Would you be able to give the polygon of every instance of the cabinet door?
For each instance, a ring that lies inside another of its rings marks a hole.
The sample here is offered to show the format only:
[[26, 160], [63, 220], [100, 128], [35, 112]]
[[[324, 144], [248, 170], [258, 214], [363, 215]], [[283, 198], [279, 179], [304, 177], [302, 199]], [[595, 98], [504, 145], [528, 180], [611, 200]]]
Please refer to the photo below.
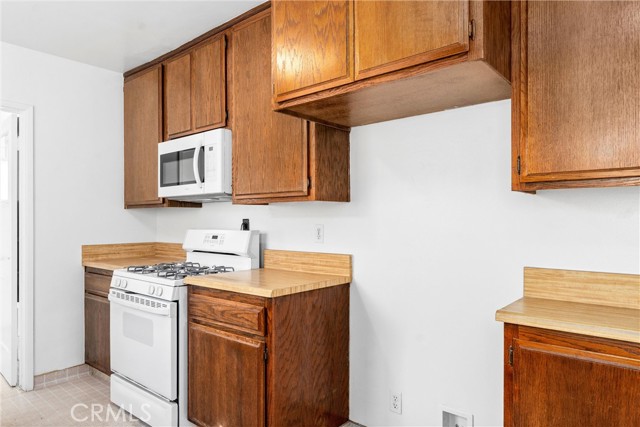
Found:
[[355, 78], [360, 79], [393, 71], [467, 51], [469, 47], [468, 32], [468, 0], [438, 1], [381, 1], [355, 0]]
[[234, 163], [233, 190], [235, 199], [269, 197], [305, 196], [308, 191], [308, 150], [306, 134], [306, 121], [272, 111], [270, 78], [271, 24], [269, 13], [267, 12], [235, 28], [232, 35], [233, 114], [234, 149], [232, 154]]
[[192, 62], [192, 102], [193, 126], [194, 132], [224, 126], [226, 122], [226, 81], [225, 39], [223, 34], [194, 49], [191, 54]]
[[272, 2], [273, 26], [273, 68], [274, 91], [276, 102], [340, 85], [353, 80], [353, 48], [352, 1], [306, 1], [276, 0]]
[[109, 302], [107, 298], [86, 293], [84, 299], [85, 307], [85, 362], [90, 365], [108, 375], [111, 375], [110, 364], [110, 321]]
[[162, 90], [161, 69], [159, 65], [124, 82], [124, 175], [125, 187], [124, 191], [125, 207], [152, 205], [161, 203], [158, 193], [157, 151], [158, 145], [162, 138], [162, 113], [161, 104]]
[[265, 426], [265, 378], [264, 343], [254, 339], [222, 331], [191, 322], [189, 326], [189, 345], [188, 358], [189, 380], [188, 419], [199, 425], [216, 426], [235, 426], [254, 427]]
[[632, 427], [640, 425], [640, 407], [637, 400], [640, 395], [640, 361], [618, 356], [600, 353], [590, 346], [581, 344], [577, 346], [565, 347], [559, 343], [551, 344], [522, 340], [514, 340], [513, 352], [513, 404], [512, 413], [513, 427], [562, 427], [570, 425]]
[[165, 63], [165, 78], [164, 95], [166, 138], [169, 139], [188, 132], [192, 129], [191, 116], [191, 54], [186, 54], [175, 59], [170, 60]]
[[640, 62], [640, 2], [581, 2], [531, 1], [527, 2], [513, 2], [513, 43], [512, 50], [514, 57], [512, 119], [514, 149], [513, 164], [514, 189], [537, 188], [528, 184], [539, 182], [568, 181], [566, 186], [572, 186], [571, 181], [594, 179], [617, 179], [640, 176], [640, 74], [637, 67]]

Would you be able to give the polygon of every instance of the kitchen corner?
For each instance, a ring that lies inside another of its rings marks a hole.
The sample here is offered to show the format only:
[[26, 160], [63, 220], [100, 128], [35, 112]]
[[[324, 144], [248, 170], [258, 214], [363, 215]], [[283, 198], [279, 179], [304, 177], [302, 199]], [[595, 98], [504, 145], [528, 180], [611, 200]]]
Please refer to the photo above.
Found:
[[[312, 424], [320, 419], [323, 425], [339, 426], [349, 421], [349, 288], [352, 272], [351, 255], [271, 250], [263, 251], [264, 268], [259, 268], [258, 231], [188, 230], [183, 244], [151, 243], [83, 246], [83, 265], [85, 269], [85, 359], [88, 364], [110, 376], [112, 401], [151, 425], [190, 425], [188, 419], [202, 425], [275, 425]], [[303, 410], [292, 407], [292, 402], [302, 405]], [[236, 409], [240, 399], [243, 403], [241, 412]], [[224, 396], [216, 392], [224, 388]]]

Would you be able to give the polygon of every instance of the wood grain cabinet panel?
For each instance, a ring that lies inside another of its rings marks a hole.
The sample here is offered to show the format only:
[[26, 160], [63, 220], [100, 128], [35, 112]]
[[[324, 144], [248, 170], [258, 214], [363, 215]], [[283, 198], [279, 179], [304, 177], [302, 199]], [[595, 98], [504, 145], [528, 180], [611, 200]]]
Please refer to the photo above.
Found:
[[191, 55], [187, 54], [177, 58], [169, 60], [165, 63], [164, 72], [165, 79], [164, 86], [165, 126], [167, 139], [189, 132], [192, 128], [191, 120]]
[[110, 364], [110, 308], [108, 298], [108, 293], [111, 277], [110, 272], [94, 270], [96, 272], [85, 272], [84, 316], [85, 328], [85, 363], [95, 368], [108, 375], [111, 375]]
[[226, 122], [226, 95], [225, 64], [226, 60], [225, 47], [226, 42], [224, 36], [214, 38], [209, 42], [195, 48], [192, 53], [193, 73], [193, 87], [192, 91], [193, 97], [193, 126], [196, 131], [203, 129], [224, 126]]
[[355, 1], [355, 66], [356, 80], [400, 69], [464, 52], [469, 49], [468, 10], [468, 0], [454, 1]]
[[303, 1], [273, 0], [272, 5], [273, 13], [273, 43], [274, 91], [278, 101], [333, 87], [353, 80], [352, 53], [352, 44], [353, 21], [352, 11], [353, 5], [351, 1]]
[[512, 111], [513, 151], [513, 189], [526, 191], [549, 188], [640, 184], [640, 74], [637, 66], [640, 61], [640, 2], [577, 2], [531, 1], [513, 3], [513, 28], [514, 78]]
[[574, 424], [593, 426], [613, 425], [623, 427], [640, 426], [640, 407], [637, 402], [640, 397], [640, 346], [630, 343], [505, 324], [505, 427], [559, 427]]
[[331, 129], [323, 125], [310, 124], [304, 120], [272, 111], [270, 75], [271, 45], [271, 25], [270, 12], [266, 11], [232, 28], [232, 55], [232, 125], [234, 142], [233, 159], [233, 197], [235, 203], [265, 203], [283, 201], [325, 200], [332, 201], [349, 201], [349, 131]]
[[161, 205], [162, 201], [158, 196], [158, 174], [157, 169], [158, 157], [158, 144], [162, 138], [162, 78], [162, 68], [157, 66], [126, 79], [124, 83], [124, 190], [125, 208], [140, 206]]
[[167, 59], [164, 63], [165, 76], [164, 83], [164, 99], [165, 121], [164, 140], [167, 140], [199, 132], [225, 126], [226, 122], [226, 43], [224, 35], [218, 35], [199, 44], [174, 58]]
[[[189, 286], [189, 393], [188, 418], [199, 426], [300, 426], [339, 427], [349, 419], [349, 286], [337, 286], [270, 299], [193, 286]], [[240, 322], [229, 322], [230, 306], [233, 312], [254, 313], [262, 309], [266, 310], [266, 329], [263, 333], [247, 328], [245, 315]]]
[[[511, 7], [508, 1], [470, 1], [466, 0], [436, 1], [395, 1], [351, 0], [345, 3], [332, 1], [275, 0], [273, 9], [274, 79], [273, 97], [275, 110], [320, 123], [341, 127], [352, 127], [508, 98], [511, 94], [510, 79], [510, 21]], [[322, 24], [308, 29], [314, 36], [301, 35], [302, 15], [321, 19], [335, 6], [339, 4], [347, 15], [353, 14], [353, 18], [339, 19], [339, 24], [343, 31], [324, 31]], [[334, 70], [337, 64], [342, 64], [341, 70], [346, 73], [352, 68], [353, 79], [341, 78], [324, 85], [323, 71]], [[327, 63], [313, 62], [314, 66], [305, 67], [299, 59], [301, 55], [322, 55]], [[306, 82], [283, 89], [282, 81]], [[334, 34], [342, 34], [347, 48]]]
[[[248, 337], [190, 323], [189, 328], [189, 391], [188, 408], [189, 418], [198, 425], [207, 426], [235, 426], [260, 427], [265, 425], [265, 363], [264, 342]], [[210, 359], [215, 358], [215, 363]]]

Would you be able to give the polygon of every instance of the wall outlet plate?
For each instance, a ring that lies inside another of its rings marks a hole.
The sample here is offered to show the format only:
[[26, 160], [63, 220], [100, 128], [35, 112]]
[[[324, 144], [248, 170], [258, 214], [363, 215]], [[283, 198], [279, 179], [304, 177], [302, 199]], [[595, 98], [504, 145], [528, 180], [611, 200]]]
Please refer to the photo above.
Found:
[[324, 225], [322, 224], [315, 224], [314, 229], [314, 242], [317, 243], [324, 243]]
[[394, 391], [390, 391], [389, 394], [389, 409], [390, 411], [395, 413], [400, 414], [402, 413], [402, 393]]
[[442, 413], [442, 427], [473, 427], [474, 424], [473, 415], [459, 410], [450, 408], [440, 404], [440, 408]]

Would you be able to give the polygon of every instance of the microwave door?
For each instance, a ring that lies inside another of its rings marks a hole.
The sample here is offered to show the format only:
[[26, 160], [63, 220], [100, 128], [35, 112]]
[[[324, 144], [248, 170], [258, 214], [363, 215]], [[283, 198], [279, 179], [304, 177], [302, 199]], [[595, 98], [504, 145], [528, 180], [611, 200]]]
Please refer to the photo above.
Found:
[[204, 178], [204, 150], [202, 146], [167, 153], [159, 155], [159, 197], [176, 197], [200, 192]]

